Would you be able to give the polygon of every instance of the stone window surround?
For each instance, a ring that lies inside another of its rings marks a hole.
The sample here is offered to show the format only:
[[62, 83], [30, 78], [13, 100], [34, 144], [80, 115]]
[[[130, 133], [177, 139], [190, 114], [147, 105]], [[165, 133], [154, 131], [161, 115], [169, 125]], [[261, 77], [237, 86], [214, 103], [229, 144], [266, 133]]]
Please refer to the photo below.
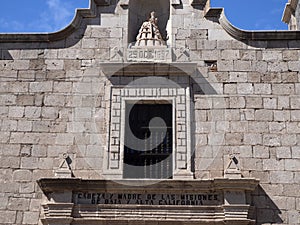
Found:
[[156, 87], [146, 88], [126, 87], [122, 88], [118, 87], [112, 87], [111, 90], [110, 121], [109, 133], [107, 145], [109, 150], [105, 152], [104, 161], [104, 168], [103, 172], [104, 176], [110, 179], [123, 179], [123, 154], [124, 148], [125, 114], [125, 107], [127, 102], [138, 101], [142, 100], [149, 101], [155, 101], [159, 102], [166, 101], [172, 103], [173, 113], [172, 111], [173, 121], [173, 162], [173, 179], [193, 179], [193, 175], [191, 172], [191, 151], [190, 104], [190, 91], [189, 87], [185, 88], [180, 88], [166, 87], [162, 88]]

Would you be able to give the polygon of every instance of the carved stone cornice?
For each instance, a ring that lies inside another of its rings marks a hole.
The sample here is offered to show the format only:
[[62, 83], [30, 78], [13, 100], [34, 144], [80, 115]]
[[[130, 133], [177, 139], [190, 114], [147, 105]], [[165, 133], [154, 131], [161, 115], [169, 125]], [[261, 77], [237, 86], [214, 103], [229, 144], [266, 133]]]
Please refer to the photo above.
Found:
[[172, 190], [174, 192], [178, 191], [179, 192], [183, 190], [187, 192], [196, 190], [202, 192], [200, 191], [215, 190], [227, 190], [236, 191], [241, 190], [248, 191], [252, 191], [258, 186], [259, 180], [252, 178], [231, 179], [225, 178], [218, 178], [207, 180], [156, 180], [156, 183], [153, 184], [153, 180], [147, 180], [135, 179], [131, 180], [127, 179], [123, 180], [89, 180], [78, 178], [43, 178], [37, 181], [37, 182], [44, 193], [60, 192], [73, 191], [91, 191], [108, 190], [121, 191], [125, 189], [129, 191], [131, 190], [140, 191], [145, 191], [145, 187], [147, 190], [147, 192], [168, 191]]

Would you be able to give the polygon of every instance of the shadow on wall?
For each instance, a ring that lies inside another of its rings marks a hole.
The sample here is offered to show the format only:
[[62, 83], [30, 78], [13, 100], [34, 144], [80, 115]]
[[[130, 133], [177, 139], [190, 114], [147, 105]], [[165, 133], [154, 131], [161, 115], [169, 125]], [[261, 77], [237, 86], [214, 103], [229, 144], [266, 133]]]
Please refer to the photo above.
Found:
[[256, 224], [258, 225], [269, 224], [273, 223], [278, 224], [282, 223], [283, 221], [280, 216], [281, 212], [281, 211], [272, 200], [261, 186], [259, 185], [255, 191], [253, 195], [253, 205], [255, 206], [256, 212]]

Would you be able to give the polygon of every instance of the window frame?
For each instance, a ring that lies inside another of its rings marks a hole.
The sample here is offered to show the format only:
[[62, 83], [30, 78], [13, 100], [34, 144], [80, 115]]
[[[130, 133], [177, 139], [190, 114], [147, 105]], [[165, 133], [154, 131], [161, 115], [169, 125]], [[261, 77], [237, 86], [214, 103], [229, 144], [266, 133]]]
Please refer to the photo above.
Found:
[[123, 178], [124, 151], [125, 125], [125, 118], [126, 102], [134, 102], [143, 100], [148, 101], [160, 102], [167, 101], [172, 104], [172, 121], [173, 131], [172, 135], [173, 141], [173, 179], [193, 179], [193, 174], [191, 171], [191, 122], [190, 95], [190, 87], [165, 87], [161, 88], [157, 87], [152, 88], [140, 87], [119, 87], [113, 86], [111, 89], [109, 113], [107, 144], [107, 151], [105, 151], [103, 161], [103, 174], [105, 178], [119, 180], [128, 178]]

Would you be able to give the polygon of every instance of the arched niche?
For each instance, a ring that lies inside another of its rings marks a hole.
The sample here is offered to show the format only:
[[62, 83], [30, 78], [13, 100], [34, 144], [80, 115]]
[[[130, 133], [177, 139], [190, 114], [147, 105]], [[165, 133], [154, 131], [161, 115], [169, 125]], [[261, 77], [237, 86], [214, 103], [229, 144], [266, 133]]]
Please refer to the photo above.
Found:
[[149, 19], [149, 16], [152, 11], [155, 11], [158, 22], [159, 27], [162, 37], [166, 40], [168, 35], [167, 30], [168, 23], [170, 18], [170, 0], [130, 0], [129, 5], [129, 11], [128, 34], [128, 43], [131, 43], [136, 41], [136, 37], [141, 26], [143, 22]]

